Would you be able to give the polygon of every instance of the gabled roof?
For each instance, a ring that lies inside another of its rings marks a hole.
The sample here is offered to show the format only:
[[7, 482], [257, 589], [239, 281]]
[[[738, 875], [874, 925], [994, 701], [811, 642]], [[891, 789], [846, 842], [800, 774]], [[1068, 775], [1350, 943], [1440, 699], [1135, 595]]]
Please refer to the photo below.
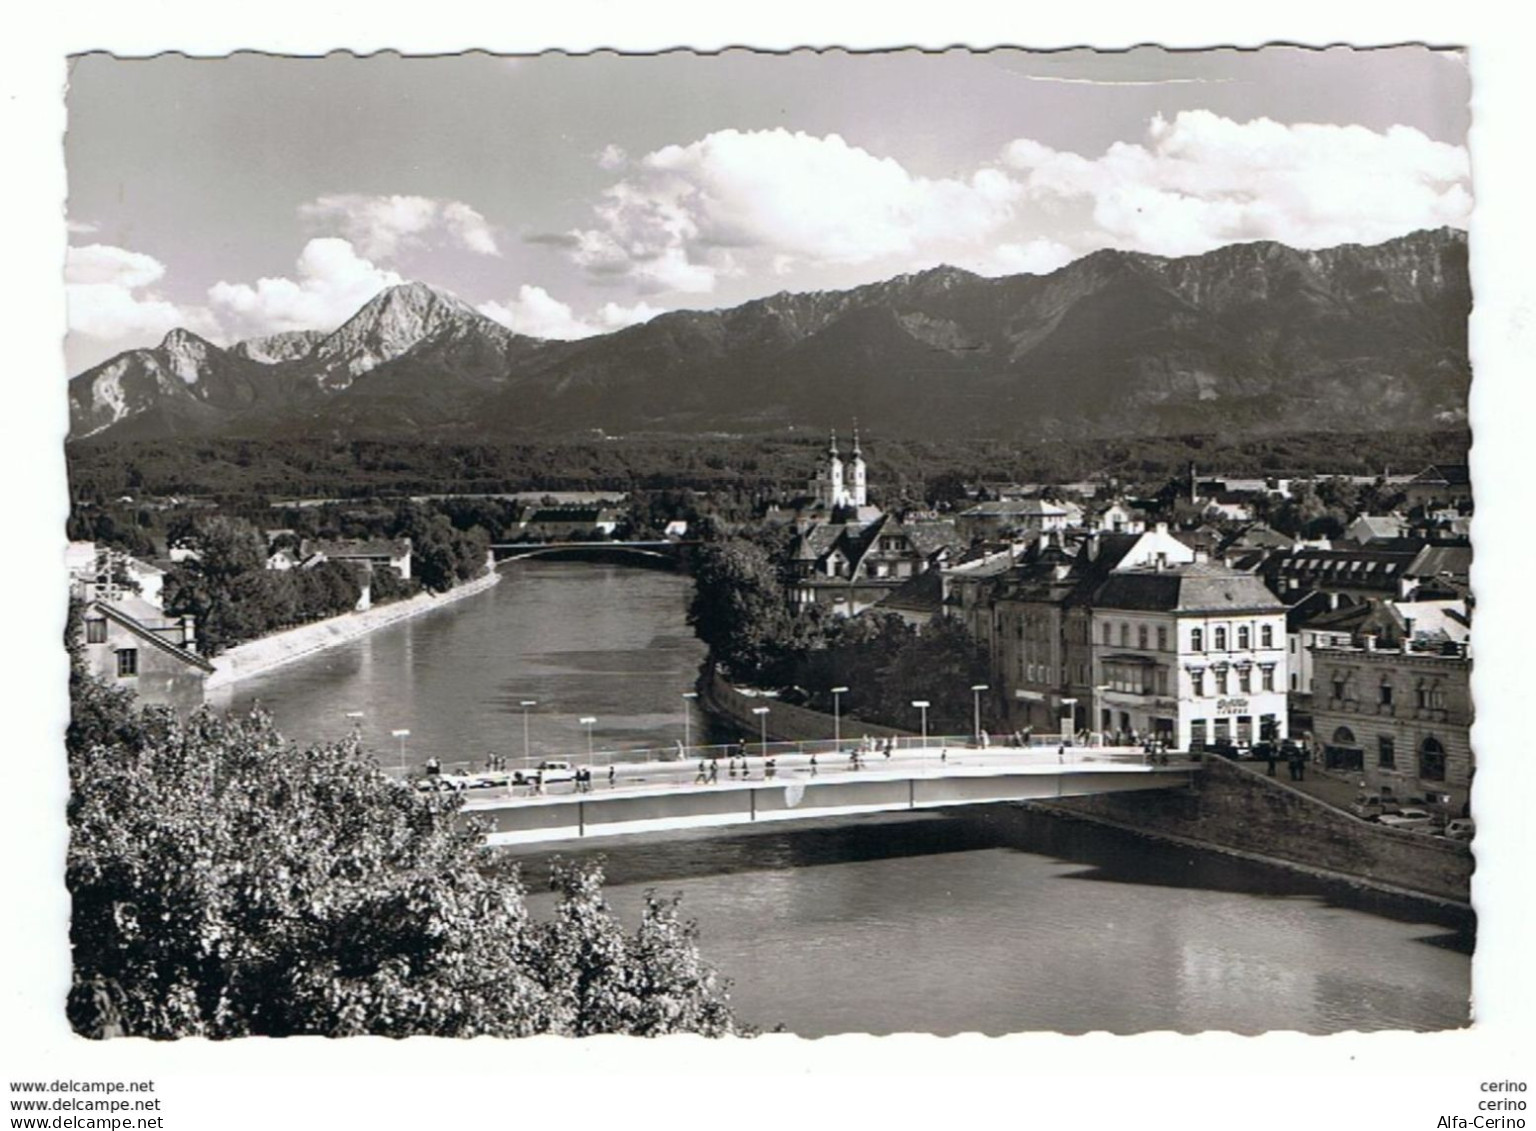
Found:
[[1409, 485], [1458, 486], [1470, 486], [1470, 478], [1469, 467], [1464, 464], [1442, 464], [1428, 466], [1411, 480]]
[[938, 614], [943, 606], [943, 579], [938, 570], [928, 570], [911, 578], [877, 603], [876, 607], [883, 611]]
[[1409, 576], [1431, 578], [1445, 576], [1464, 581], [1468, 578], [1472, 562], [1472, 548], [1468, 546], [1453, 546], [1431, 545], [1423, 548], [1408, 567], [1407, 572]]
[[100, 600], [91, 601], [87, 606], [87, 612], [94, 610], [128, 630], [141, 639], [173, 656], [184, 663], [208, 673], [214, 672], [214, 666], [201, 656], [166, 639], [140, 619], [165, 619], [164, 613], [149, 603], [137, 598], [127, 597], [119, 601], [110, 603]]

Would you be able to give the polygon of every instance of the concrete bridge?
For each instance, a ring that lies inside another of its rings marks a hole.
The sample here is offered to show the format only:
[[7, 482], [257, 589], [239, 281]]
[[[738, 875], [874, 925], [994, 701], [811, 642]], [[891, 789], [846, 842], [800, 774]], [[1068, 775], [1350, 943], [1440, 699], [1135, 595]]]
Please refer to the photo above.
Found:
[[1200, 766], [1181, 754], [1154, 761], [1138, 748], [1040, 747], [994, 749], [945, 745], [931, 739], [929, 746], [913, 745], [886, 756], [879, 751], [863, 754], [856, 764], [845, 751], [796, 750], [793, 744], [750, 745], [749, 754], [683, 761], [615, 762], [592, 769], [593, 782], [584, 790], [563, 779], [540, 786], [479, 782], [480, 788], [466, 788], [464, 814], [486, 823], [488, 844], [523, 845], [607, 836], [944, 807], [1188, 787]]
[[679, 565], [688, 561], [690, 551], [699, 542], [670, 540], [578, 541], [492, 543], [490, 549], [498, 562], [545, 556], [566, 558], [577, 557], [621, 557], [651, 564]]

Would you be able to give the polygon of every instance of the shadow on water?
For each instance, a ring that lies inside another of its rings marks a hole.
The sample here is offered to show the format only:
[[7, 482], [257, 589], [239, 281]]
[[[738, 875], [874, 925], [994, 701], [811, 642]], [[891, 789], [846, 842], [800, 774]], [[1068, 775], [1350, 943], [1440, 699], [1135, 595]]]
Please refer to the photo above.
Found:
[[1354, 910], [1401, 922], [1442, 928], [1415, 941], [1469, 955], [1475, 943], [1475, 914], [1440, 902], [1387, 893], [1270, 864], [1194, 849], [1064, 816], [1011, 805], [993, 805], [915, 814], [895, 814], [770, 826], [748, 830], [680, 832], [651, 837], [616, 837], [600, 843], [539, 850], [503, 849], [503, 860], [519, 864], [530, 883], [537, 887], [552, 858], [601, 861], [610, 884], [654, 886], [706, 877], [1004, 849], [1081, 867], [1063, 874], [1062, 879], [1243, 894], [1270, 899], [1311, 899], [1326, 907]]

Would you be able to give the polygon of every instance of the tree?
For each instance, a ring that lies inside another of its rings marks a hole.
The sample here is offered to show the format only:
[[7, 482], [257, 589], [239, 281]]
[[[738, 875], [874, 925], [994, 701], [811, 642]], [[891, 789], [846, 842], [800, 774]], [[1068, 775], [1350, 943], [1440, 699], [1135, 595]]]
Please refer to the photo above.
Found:
[[67, 1012], [74, 1029], [87, 1036], [490, 1035], [699, 1032], [717, 1036], [737, 1032], [723, 984], [698, 955], [695, 928], [679, 918], [676, 902], [650, 898], [637, 931], [628, 935], [602, 900], [600, 872], [562, 866], [555, 875], [562, 897], [552, 923], [531, 921], [519, 877], [494, 865], [479, 828], [461, 819], [458, 800], [422, 795], [384, 776], [354, 741], [305, 749], [284, 741], [263, 714], [223, 719], [203, 710], [183, 723], [161, 708], [134, 713], [127, 699], [77, 671], [69, 747], [71, 788], [66, 879], [73, 903], [71, 937], [75, 965]]
[[689, 621], [714, 658], [735, 678], [770, 683], [787, 675], [785, 668], [801, 652], [820, 644], [819, 620], [795, 614], [788, 603], [781, 570], [766, 548], [754, 542], [738, 538], [701, 546], [695, 558], [695, 590], [688, 614]]

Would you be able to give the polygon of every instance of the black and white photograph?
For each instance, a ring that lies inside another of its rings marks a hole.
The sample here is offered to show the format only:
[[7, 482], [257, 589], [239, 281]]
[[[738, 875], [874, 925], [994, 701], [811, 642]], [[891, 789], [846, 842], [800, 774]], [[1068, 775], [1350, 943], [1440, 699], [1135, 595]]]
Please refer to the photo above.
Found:
[[[29, 750], [58, 782], [59, 981], [50, 1022], [83, 1058], [236, 1056], [256, 1038], [436, 1038], [433, 1056], [516, 1059], [520, 1047], [730, 1050], [842, 1048], [819, 1037], [1174, 1039], [1272, 1036], [1308, 1048], [1449, 1046], [1486, 1022], [1481, 931], [1509, 922], [1485, 897], [1487, 783], [1520, 744], [1488, 740], [1483, 643], [1519, 606], [1483, 589], [1488, 475], [1481, 419], [1493, 394], [1480, 347], [1474, 56], [1455, 41], [1040, 48], [1017, 45], [591, 50], [74, 51], [63, 61], [60, 280], [64, 329], [48, 411], [59, 426], [51, 591], [60, 718], [53, 750]], [[1497, 1057], [1424, 1121], [1518, 1116], [1528, 1073]], [[103, 1111], [160, 1113], [147, 1090]]]

